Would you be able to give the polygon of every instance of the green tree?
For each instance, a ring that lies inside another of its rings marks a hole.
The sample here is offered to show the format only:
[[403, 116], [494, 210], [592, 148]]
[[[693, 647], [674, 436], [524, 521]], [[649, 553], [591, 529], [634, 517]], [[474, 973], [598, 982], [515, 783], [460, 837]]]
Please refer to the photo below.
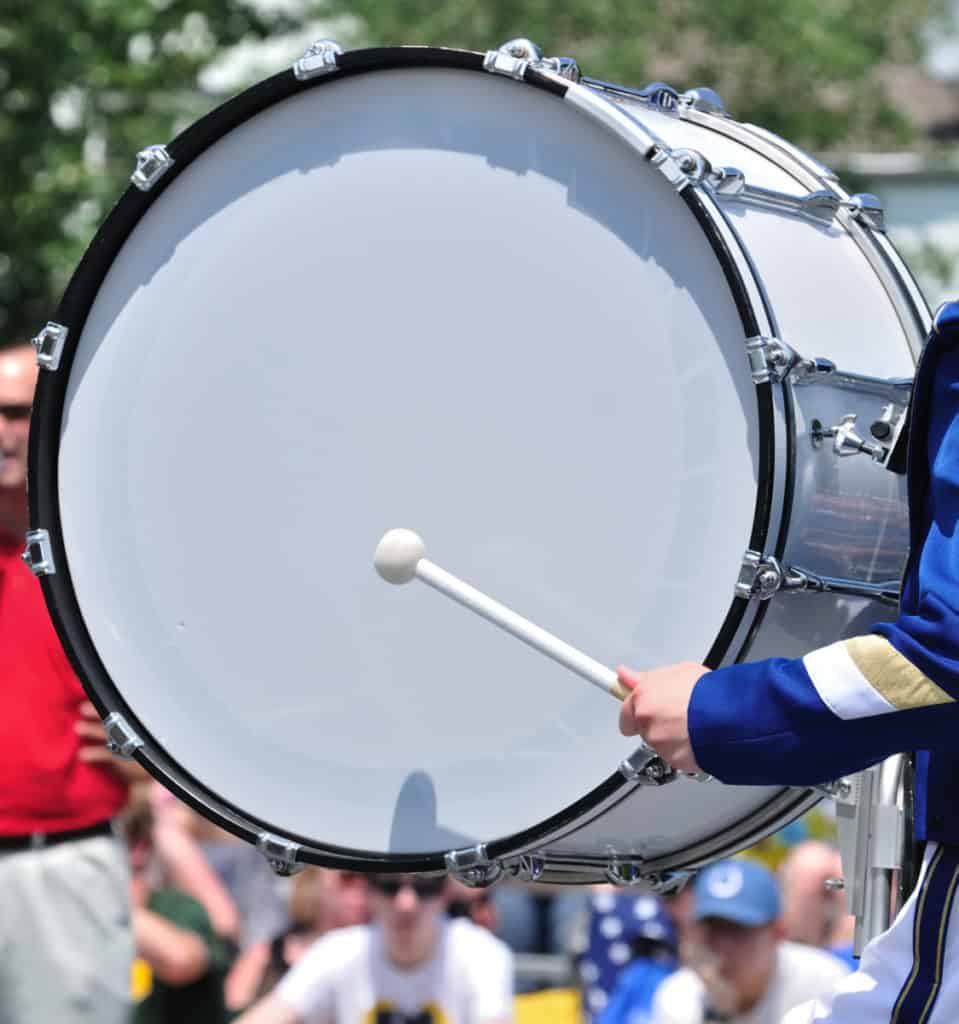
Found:
[[152, 142], [164, 142], [216, 101], [197, 91], [197, 74], [223, 46], [288, 26], [287, 19], [266, 18], [237, 0], [59, 0], [55, 3], [21, 0], [0, 0], [0, 249], [0, 337], [9, 342], [28, 337], [51, 316], [58, 297], [96, 227], [126, 185], [136, 152]]
[[324, 10], [332, 14], [351, 13], [365, 24], [368, 41], [376, 44], [419, 43], [487, 50], [515, 36], [529, 37], [548, 54], [575, 56], [586, 74], [633, 85], [660, 78], [684, 88], [706, 85], [716, 88], [737, 120], [754, 121], [800, 144], [818, 150], [852, 137], [886, 145], [905, 142], [910, 128], [897, 111], [895, 97], [888, 97], [876, 72], [883, 63], [911, 63], [921, 55], [923, 32], [946, 14], [941, 0], [662, 0], [641, 3], [610, 0], [325, 0]]
[[[164, 141], [220, 100], [198, 89], [198, 75], [227, 45], [296, 27], [290, 16], [263, 13], [285, 5], [264, 0], [0, 0], [0, 323], [0, 338], [9, 342], [31, 335], [49, 316], [86, 243], [128, 181], [135, 153], [149, 143]], [[879, 145], [902, 144], [909, 129], [875, 71], [882, 63], [914, 61], [921, 50], [921, 30], [942, 14], [942, 0], [648, 0], [644, 3], [599, 0], [312, 0], [312, 13], [354, 26], [344, 45], [423, 43], [487, 50], [514, 36], [532, 37], [548, 54], [576, 56], [586, 74], [634, 85], [661, 78], [683, 88], [707, 84], [717, 89], [736, 118], [757, 122], [814, 151], [851, 139]], [[305, 12], [311, 0], [299, 0]]]

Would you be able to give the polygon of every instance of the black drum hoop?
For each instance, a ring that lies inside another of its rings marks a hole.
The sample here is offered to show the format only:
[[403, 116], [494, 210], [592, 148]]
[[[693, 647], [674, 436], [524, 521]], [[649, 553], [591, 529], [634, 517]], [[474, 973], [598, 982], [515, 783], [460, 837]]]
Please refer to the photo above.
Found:
[[[58, 637], [87, 694], [102, 718], [114, 711], [123, 716], [143, 743], [131, 756], [182, 801], [229, 832], [254, 844], [265, 835], [298, 844], [295, 861], [348, 870], [423, 872], [446, 871], [445, 854], [386, 854], [320, 843], [254, 817], [217, 794], [170, 757], [130, 707], [103, 664], [85, 624], [72, 583], [67, 552], [64, 547], [58, 495], [58, 464], [61, 427], [71, 367], [87, 318], [108, 271], [127, 240], [151, 205], [189, 164], [235, 128], [284, 99], [357, 74], [401, 68], [444, 68], [483, 72], [483, 53], [428, 47], [392, 47], [350, 51], [337, 57], [337, 73], [301, 81], [288, 69], [240, 93], [187, 128], [166, 147], [174, 163], [148, 192], [130, 185], [102, 224], [69, 282], [53, 319], [69, 330], [57, 371], [41, 371], [36, 391], [29, 452], [29, 497], [31, 529], [48, 532], [57, 572], [39, 578]], [[617, 772], [557, 814], [517, 833], [487, 843], [490, 857], [531, 849], [547, 837], [561, 833], [595, 808], [633, 789], [625, 776]], [[756, 384], [760, 444], [756, 503], [749, 543], [754, 550], [764, 551], [772, 515], [775, 472], [775, 431], [773, 383]], [[686, 187], [679, 193], [707, 237], [722, 270], [742, 322], [744, 341], [760, 331], [740, 267], [694, 187]], [[712, 669], [725, 660], [752, 602], [735, 596], [704, 663]], [[522, 81], [563, 99], [569, 86], [528, 66]], [[791, 494], [792, 458], [787, 463], [787, 492]], [[744, 657], [748, 639], [733, 660]]]

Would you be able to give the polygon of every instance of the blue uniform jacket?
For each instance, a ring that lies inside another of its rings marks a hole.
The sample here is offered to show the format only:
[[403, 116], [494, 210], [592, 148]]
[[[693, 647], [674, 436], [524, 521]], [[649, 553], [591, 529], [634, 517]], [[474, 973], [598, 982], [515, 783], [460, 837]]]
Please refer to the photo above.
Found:
[[947, 303], [938, 311], [917, 371], [913, 392], [908, 457], [908, 484], [911, 545], [897, 620], [877, 626], [873, 633], [832, 644], [797, 659], [772, 659], [722, 668], [704, 675], [694, 688], [689, 710], [690, 737], [698, 763], [721, 781], [732, 784], [808, 785], [825, 782], [864, 768], [896, 752], [917, 750], [916, 825], [918, 838], [959, 845], [959, 717], [959, 371], [959, 303]]

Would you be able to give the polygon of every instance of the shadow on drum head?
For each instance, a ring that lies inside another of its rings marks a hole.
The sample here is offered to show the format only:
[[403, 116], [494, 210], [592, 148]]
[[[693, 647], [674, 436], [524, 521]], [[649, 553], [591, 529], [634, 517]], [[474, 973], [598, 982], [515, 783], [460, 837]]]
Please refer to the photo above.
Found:
[[[305, 174], [335, 165], [355, 154], [395, 150], [430, 150], [485, 157], [487, 165], [523, 176], [531, 172], [551, 179], [566, 189], [568, 206], [599, 222], [644, 260], [653, 260], [700, 309], [707, 323], [715, 309], [709, 294], [696, 294], [690, 249], [683, 244], [650, 246], [650, 235], [664, 235], [650, 230], [656, 215], [693, 220], [683, 204], [650, 195], [638, 201], [650, 187], [667, 195], [672, 189], [659, 174], [637, 159], [637, 203], [627, 210], [619, 202], [614, 166], [596, 159], [596, 151], [610, 136], [548, 95], [468, 72], [405, 70], [350, 78], [282, 101], [224, 135], [180, 173], [149, 210], [148, 245], [131, 235], [123, 259], [111, 266], [110, 304], [98, 295], [97, 322], [102, 326], [111, 324], [128, 300], [173, 258], [179, 241], [253, 191], [290, 174]], [[747, 408], [755, 402], [750, 379], [743, 371], [741, 351], [722, 349], [731, 382]], [[97, 348], [88, 344], [79, 348], [71, 373], [71, 389], [76, 389]], [[255, 244], [266, 254], [272, 250], [268, 229]], [[575, 258], [575, 253], [544, 253], [544, 258]], [[324, 239], [317, 237], [317, 253], [322, 266]], [[713, 260], [707, 241], [702, 237], [702, 254]], [[390, 183], [402, 199], [402, 179]], [[221, 171], [202, 168], [212, 160]], [[324, 225], [314, 225], [319, 236]]]
[[402, 784], [396, 801], [390, 833], [389, 853], [406, 853], [410, 850], [423, 849], [450, 850], [476, 845], [477, 839], [444, 828], [436, 822], [436, 790], [431, 776], [422, 770], [411, 773]]

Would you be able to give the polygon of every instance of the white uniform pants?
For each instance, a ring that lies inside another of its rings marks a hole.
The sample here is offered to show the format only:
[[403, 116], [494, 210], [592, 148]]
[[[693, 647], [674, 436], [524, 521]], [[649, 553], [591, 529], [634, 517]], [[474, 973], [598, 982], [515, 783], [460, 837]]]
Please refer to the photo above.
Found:
[[114, 837], [104, 836], [65, 842], [40, 850], [0, 854], [0, 1024], [122, 1024], [130, 1015], [130, 984], [133, 947], [128, 898], [128, 872], [125, 845]]
[[784, 1019], [783, 1024], [959, 1024], [959, 912], [955, 898], [959, 874], [959, 848], [928, 844], [918, 884], [889, 929], [865, 947], [858, 972], [849, 975], [832, 995], [794, 1009]]

